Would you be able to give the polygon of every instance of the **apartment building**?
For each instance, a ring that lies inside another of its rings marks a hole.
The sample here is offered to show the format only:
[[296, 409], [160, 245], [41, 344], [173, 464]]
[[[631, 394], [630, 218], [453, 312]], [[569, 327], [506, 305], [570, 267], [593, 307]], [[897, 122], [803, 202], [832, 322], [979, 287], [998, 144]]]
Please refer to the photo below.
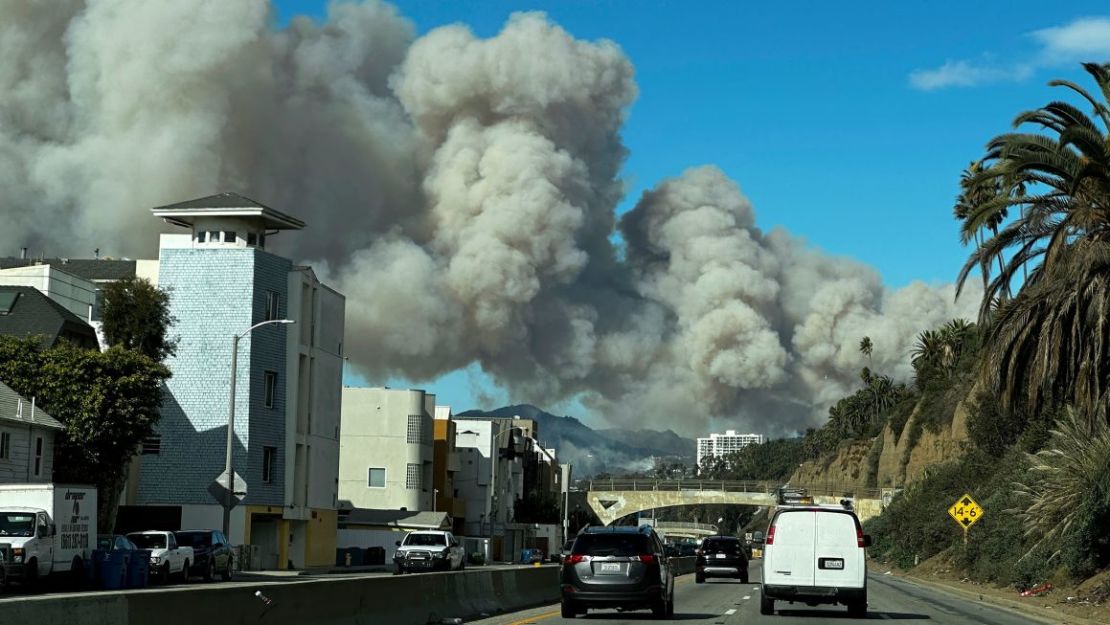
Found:
[[764, 440], [764, 435], [751, 433], [741, 434], [734, 430], [727, 430], [723, 433], [712, 433], [707, 437], [697, 438], [697, 444], [696, 459], [698, 467], [701, 467], [704, 458], [711, 457], [721, 457], [740, 450], [751, 444], [762, 444]]
[[341, 508], [416, 511], [434, 511], [434, 483], [433, 479], [435, 395], [416, 389], [364, 388], [345, 387], [342, 392], [343, 420], [340, 436], [339, 496]]
[[[276, 569], [328, 566], [334, 562], [338, 496], [337, 486], [345, 309], [345, 297], [319, 281], [312, 271], [266, 249], [268, 238], [305, 227], [302, 221], [240, 195], [226, 193], [153, 209], [152, 213], [186, 232], [161, 235], [157, 263], [141, 263], [141, 273], [169, 292], [169, 311], [177, 320], [170, 332], [178, 338], [177, 353], [165, 362], [173, 373], [155, 435], [144, 443], [139, 461], [133, 466], [118, 529], [222, 527], [224, 492], [215, 481], [224, 471], [228, 422], [233, 336], [239, 336], [236, 376], [233, 470], [246, 490], [242, 502], [231, 511], [230, 542], [251, 545], [261, 568]], [[263, 322], [290, 319], [294, 325]]]

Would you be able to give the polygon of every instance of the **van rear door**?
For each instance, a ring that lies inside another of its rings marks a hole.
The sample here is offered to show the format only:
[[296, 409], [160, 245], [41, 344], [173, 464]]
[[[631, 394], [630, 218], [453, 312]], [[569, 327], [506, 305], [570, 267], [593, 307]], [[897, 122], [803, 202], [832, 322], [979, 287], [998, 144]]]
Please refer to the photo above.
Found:
[[813, 509], [800, 509], [798, 510], [781, 510], [775, 517], [773, 523], [773, 542], [769, 531], [766, 547], [763, 576], [764, 584], [788, 586], [814, 586], [814, 555], [816, 532], [816, 515]]
[[814, 585], [841, 588], [862, 588], [864, 584], [864, 550], [859, 543], [861, 535], [855, 515], [847, 512], [821, 510], [816, 513], [816, 543], [814, 565]]

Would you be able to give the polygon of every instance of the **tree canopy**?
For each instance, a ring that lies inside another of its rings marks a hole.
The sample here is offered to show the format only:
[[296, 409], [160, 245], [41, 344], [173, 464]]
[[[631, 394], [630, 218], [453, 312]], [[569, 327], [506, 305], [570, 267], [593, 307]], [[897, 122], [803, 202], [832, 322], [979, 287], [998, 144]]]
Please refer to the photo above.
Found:
[[109, 345], [137, 351], [158, 362], [175, 353], [176, 341], [167, 334], [175, 321], [168, 310], [169, 294], [143, 278], [131, 278], [111, 283], [104, 287], [103, 331]]

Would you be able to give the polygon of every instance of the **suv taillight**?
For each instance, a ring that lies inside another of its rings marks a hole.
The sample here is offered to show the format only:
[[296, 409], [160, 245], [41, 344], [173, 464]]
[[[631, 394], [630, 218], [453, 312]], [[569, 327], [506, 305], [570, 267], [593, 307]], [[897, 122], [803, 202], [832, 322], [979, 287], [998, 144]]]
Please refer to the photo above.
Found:
[[565, 564], [571, 564], [571, 565], [583, 562], [588, 562], [588, 557], [580, 554], [571, 554], [566, 557], [564, 561]]
[[632, 558], [646, 564], [655, 564], [656, 560], [655, 556], [650, 554], [641, 555]]
[[764, 541], [765, 545], [773, 545], [774, 541], [775, 533], [775, 525], [771, 525], [768, 530]]

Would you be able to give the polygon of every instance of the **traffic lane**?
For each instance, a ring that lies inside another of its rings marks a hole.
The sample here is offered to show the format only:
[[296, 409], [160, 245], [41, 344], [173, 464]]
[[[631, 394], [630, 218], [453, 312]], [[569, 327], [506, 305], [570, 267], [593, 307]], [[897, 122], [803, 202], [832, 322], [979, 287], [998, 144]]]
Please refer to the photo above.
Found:
[[[675, 613], [670, 622], [704, 625], [737, 625], [745, 602], [758, 601], [758, 586], [754, 584], [742, 584], [738, 581], [710, 579], [703, 584], [695, 584], [693, 575], [687, 575], [676, 579], [675, 598]], [[588, 614], [571, 619], [565, 619], [560, 616], [559, 603], [537, 608], [472, 620], [473, 625], [572, 625], [593, 622], [615, 625], [638, 623], [647, 620], [655, 620], [650, 610], [624, 612], [616, 610], [590, 610]], [[758, 605], [754, 613], [758, 614]]]
[[[989, 604], [971, 601], [959, 596], [919, 585], [903, 579], [877, 574], [868, 574], [868, 619], [881, 620], [927, 621], [932, 625], [1033, 625], [1047, 622], [1035, 617], [1022, 614]], [[758, 594], [749, 606], [745, 606], [745, 619], [769, 624], [788, 625], [809, 625], [835, 619], [854, 620], [848, 616], [846, 607], [825, 605], [812, 607], [801, 604], [775, 601], [775, 615], [759, 615]], [[759, 563], [752, 563], [752, 579], [759, 580]]]

